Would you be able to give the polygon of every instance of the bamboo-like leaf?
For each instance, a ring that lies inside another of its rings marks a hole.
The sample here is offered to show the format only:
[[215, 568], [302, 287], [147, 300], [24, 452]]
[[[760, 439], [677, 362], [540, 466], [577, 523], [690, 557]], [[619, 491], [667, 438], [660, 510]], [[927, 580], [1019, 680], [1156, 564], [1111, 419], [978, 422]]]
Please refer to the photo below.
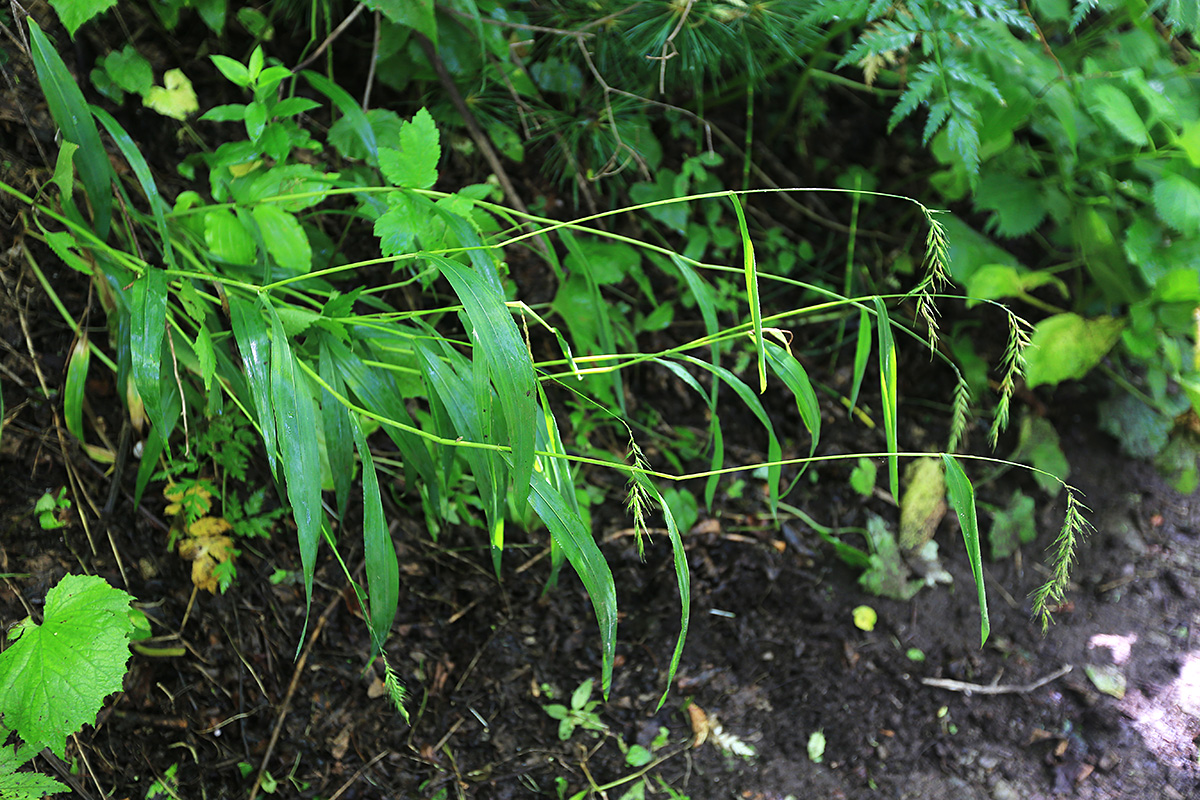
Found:
[[[672, 254], [671, 261], [681, 274], [700, 310], [706, 334], [712, 341], [710, 348], [710, 363], [719, 364], [719, 347], [715, 338], [719, 329], [716, 304], [712, 288], [690, 265], [679, 256]], [[713, 381], [707, 397], [710, 411], [710, 435], [713, 445], [710, 469], [717, 470], [722, 466], [724, 457], [722, 433], [720, 427], [719, 416], [716, 412], [719, 395], [719, 381]], [[720, 476], [713, 473], [706, 481], [704, 496], [706, 508], [711, 511]]]
[[[350, 492], [354, 476], [354, 442], [348, 409], [322, 386], [321, 391], [321, 410], [327, 457], [333, 482], [338, 519], [345, 523]], [[320, 338], [318, 357], [318, 373], [322, 380], [336, 392], [345, 397], [344, 386], [341, 375], [333, 363], [327, 340], [332, 334], [323, 333]]]
[[120, 124], [105, 110], [91, 105], [91, 110], [117, 145], [139, 182], [150, 206], [159, 234], [159, 242], [167, 267], [175, 267], [174, 255], [170, 234], [167, 227], [165, 217], [166, 204], [160, 194], [147, 162], [138, 147]]
[[152, 424], [159, 428], [164, 441], [169, 438], [171, 431], [168, 425], [163, 394], [163, 342], [166, 324], [168, 278], [164, 270], [151, 267], [133, 284], [131, 300], [131, 342], [132, 376]]
[[271, 405], [270, 379], [269, 374], [270, 350], [265, 323], [261, 314], [252, 304], [236, 294], [230, 293], [227, 297], [229, 305], [231, 326], [242, 358], [242, 362], [272, 475], [278, 480], [277, 457], [278, 447], [274, 412]]
[[743, 250], [743, 266], [747, 290], [747, 298], [750, 308], [754, 342], [757, 358], [760, 395], [767, 389], [764, 341], [762, 331], [762, 317], [759, 296], [756, 261], [753, 245], [749, 232], [744, 212], [737, 194], [731, 192], [730, 197], [736, 213]]
[[858, 397], [865, 374], [873, 342], [871, 318], [866, 308], [861, 308], [859, 315], [858, 333], [854, 365], [851, 393], [849, 399], [849, 413], [852, 415], [856, 406]]
[[[616, 339], [609, 306], [605, 301], [590, 269], [581, 270], [587, 289], [587, 298], [592, 308], [597, 338], [595, 345], [601, 353], [616, 353]], [[625, 403], [624, 381], [620, 370], [613, 370], [602, 375], [601, 379], [607, 383], [613, 399], [623, 414], [626, 410]], [[588, 258], [578, 241], [569, 231], [564, 230], [560, 232], [560, 238], [570, 254], [581, 263], [587, 264]], [[584, 349], [577, 338], [576, 343], [577, 349]]]
[[[485, 409], [493, 405], [496, 397], [489, 391], [481, 402], [464, 377], [457, 373], [453, 367], [441, 361], [426, 347], [418, 343], [416, 348], [431, 396], [435, 396], [445, 409], [453, 427], [451, 435], [464, 437], [473, 442], [486, 442], [483, 427], [486, 423]], [[504, 493], [508, 479], [508, 472], [504, 460], [498, 452], [473, 448], [462, 448], [462, 453], [472, 471], [486, 517], [492, 549], [493, 565], [499, 580], [500, 555], [503, 549]], [[459, 366], [471, 371], [472, 366], [463, 360]]]
[[[570, 462], [565, 458], [546, 458], [546, 471], [549, 481], [560, 493], [569, 510], [579, 516], [580, 511], [575, 489], [575, 481], [571, 471]], [[566, 454], [557, 423], [540, 381], [538, 387], [539, 404], [543, 415], [544, 430], [540, 430], [536, 443], [537, 448], [548, 452], [562, 455]], [[547, 579], [543, 595], [554, 585], [564, 560], [564, 552], [552, 537], [551, 542], [551, 571]]]
[[529, 479], [533, 469], [533, 456], [537, 407], [535, 392], [536, 379], [531, 359], [502, 293], [498, 293], [476, 272], [452, 260], [438, 256], [430, 256], [431, 260], [440, 268], [462, 302], [473, 328], [474, 358], [485, 360], [504, 412], [504, 419], [513, 453], [512, 487], [513, 499], [520, 506], [529, 492]]
[[87, 331], [83, 331], [77, 339], [69, 358], [64, 386], [63, 395], [65, 424], [70, 432], [80, 443], [85, 443], [82, 421], [82, 410], [86, 389], [86, 382], [91, 353]]
[[[821, 434], [821, 422], [819, 404], [805, 369], [786, 349], [770, 341], [765, 341], [766, 355], [777, 375], [782, 379], [794, 396], [801, 419], [810, 436], [810, 457], [814, 455]], [[793, 481], [793, 486], [807, 468], [809, 464], [804, 464]]]
[[106, 239], [110, 230], [112, 198], [110, 183], [112, 169], [98, 132], [81, 90], [50, 42], [31, 16], [29, 20], [31, 53], [38, 79], [51, 114], [65, 139], [79, 146], [75, 164], [92, 207], [96, 235], [102, 240]]
[[981, 637], [981, 647], [985, 644], [990, 632], [990, 626], [982, 564], [974, 490], [972, 485], [955, 457], [943, 453], [942, 458], [946, 468], [946, 483], [948, 496], [957, 514], [973, 576], [976, 584], [980, 611]]
[[269, 319], [271, 328], [270, 369], [271, 404], [274, 410], [287, 494], [296, 524], [307, 603], [311, 607], [312, 586], [323, 516], [321, 505], [321, 475], [314, 403], [304, 374], [296, 366], [296, 358], [287, 339], [281, 320], [266, 296], [260, 296], [260, 304]]
[[[395, 381], [387, 371], [368, 368], [359, 356], [337, 341], [329, 340], [328, 344], [333, 360], [350, 390], [360, 399], [363, 407], [385, 420], [414, 429], [413, 421], [405, 408], [403, 398]], [[439, 515], [445, 480], [435, 469], [433, 461], [424, 441], [416, 435], [393, 424], [384, 424], [389, 436], [402, 453], [406, 480], [410, 486], [421, 486], [427, 494], [424, 500], [427, 512], [433, 520]]]
[[[579, 576], [591, 600], [600, 630], [602, 649], [602, 692], [607, 699], [611, 683], [615, 652], [615, 640], [617, 621], [617, 606], [615, 586], [610, 568], [590, 532], [583, 523], [578, 514], [571, 511], [560, 493], [540, 471], [532, 474], [529, 501]], [[508, 453], [504, 453], [506, 460], [512, 456]]]
[[363, 533], [365, 568], [369, 600], [369, 625], [372, 635], [374, 652], [382, 651], [398, 608], [399, 586], [399, 572], [397, 556], [383, 512], [378, 479], [366, 437], [356, 419], [347, 417], [362, 464], [363, 492]]
[[300, 73], [312, 86], [331, 100], [348, 120], [352, 129], [357, 135], [368, 153], [367, 162], [372, 166], [378, 166], [378, 147], [374, 131], [366, 114], [355, 99], [335, 83], [319, 73], [306, 69]]
[[732, 373], [722, 367], [708, 363], [688, 355], [681, 355], [681, 360], [706, 370], [717, 376], [731, 388], [762, 424], [768, 435], [767, 459], [769, 464], [768, 469], [768, 503], [773, 516], [776, 512], [779, 498], [781, 468], [778, 463], [782, 456], [780, 444], [771, 421], [759, 399], [747, 385]]
[[876, 317], [879, 342], [879, 364], [882, 408], [887, 445], [890, 488], [893, 498], [899, 501], [897, 418], [898, 399], [897, 394], [897, 364], [895, 343], [890, 328], [890, 320], [883, 299], [877, 296], [874, 300], [876, 308]]

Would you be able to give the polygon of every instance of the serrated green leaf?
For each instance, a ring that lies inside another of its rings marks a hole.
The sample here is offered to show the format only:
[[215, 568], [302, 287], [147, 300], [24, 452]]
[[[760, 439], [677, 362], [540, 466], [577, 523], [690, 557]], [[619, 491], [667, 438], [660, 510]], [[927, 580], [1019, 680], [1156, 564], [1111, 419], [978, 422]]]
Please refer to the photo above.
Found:
[[312, 258], [311, 246], [302, 226], [293, 214], [287, 213], [272, 203], [265, 203], [254, 207], [252, 212], [267, 250], [275, 260], [277, 264], [285, 269], [306, 272], [311, 268]]
[[1024, 353], [1026, 362], [1025, 375], [1027, 385], [1031, 388], [1045, 384], [1054, 385], [1066, 380], [1082, 378], [1109, 352], [1119, 339], [1124, 326], [1123, 320], [1105, 316], [1087, 319], [1073, 313], [1063, 313], [1046, 318], [1036, 325], [1029, 344]]
[[211, 334], [206, 326], [201, 325], [198, 330], [194, 348], [205, 392], [210, 390], [215, 373], [216, 359]]
[[1155, 182], [1152, 194], [1156, 212], [1161, 219], [1180, 233], [1191, 236], [1200, 235], [1200, 187], [1182, 175], [1169, 173]]
[[0, 796], [8, 800], [41, 800], [45, 796], [68, 791], [68, 787], [47, 776], [31, 772], [17, 772], [17, 769], [32, 759], [36, 752], [25, 746], [19, 748], [0, 745]]
[[435, 48], [437, 47], [438, 35], [434, 0], [366, 0], [365, 5], [373, 11], [382, 12], [391, 22], [414, 29], [429, 38]]
[[1119, 136], [1135, 146], [1147, 146], [1150, 142], [1150, 137], [1141, 115], [1127, 94], [1119, 88], [1111, 84], [1100, 83], [1091, 87], [1090, 96], [1093, 113], [1098, 113], [1104, 121], [1108, 123]]
[[51, 4], [58, 15], [60, 20], [72, 39], [79, 27], [94, 17], [117, 5], [117, 0], [54, 0]]
[[0, 713], [6, 727], [17, 732], [24, 741], [36, 748], [47, 747], [64, 759], [66, 737], [93, 721], [106, 696], [121, 690], [129, 654], [128, 643], [132, 625], [129, 616], [131, 597], [96, 576], [67, 575], [47, 593], [43, 625], [27, 625], [17, 640], [0, 655]]
[[433, 186], [437, 179], [437, 168], [440, 156], [439, 134], [432, 117], [423, 107], [411, 120], [402, 124], [399, 136], [399, 148], [381, 147], [379, 151], [380, 168], [387, 180], [397, 187], [427, 189]]

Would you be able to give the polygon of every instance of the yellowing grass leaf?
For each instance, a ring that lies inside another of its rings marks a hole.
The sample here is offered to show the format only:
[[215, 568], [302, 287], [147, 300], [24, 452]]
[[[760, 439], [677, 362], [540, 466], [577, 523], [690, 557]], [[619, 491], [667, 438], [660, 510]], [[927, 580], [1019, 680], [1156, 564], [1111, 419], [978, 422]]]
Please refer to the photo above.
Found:
[[76, 341], [69, 358], [63, 396], [65, 422], [68, 429], [81, 443], [85, 442], [82, 424], [82, 408], [86, 390], [86, 382], [91, 353], [87, 332], [85, 330]]

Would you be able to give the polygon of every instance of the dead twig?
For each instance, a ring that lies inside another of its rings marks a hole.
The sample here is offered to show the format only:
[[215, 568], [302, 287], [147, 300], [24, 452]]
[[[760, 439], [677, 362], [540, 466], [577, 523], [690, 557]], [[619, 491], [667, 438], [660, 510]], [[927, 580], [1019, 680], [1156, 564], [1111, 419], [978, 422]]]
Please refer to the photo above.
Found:
[[1028, 694], [1061, 677], [1072, 671], [1073, 666], [1068, 664], [1032, 683], [1020, 685], [1014, 684], [984, 685], [947, 679], [923, 678], [919, 681], [924, 685], [967, 694], [995, 695], [1006, 694]]

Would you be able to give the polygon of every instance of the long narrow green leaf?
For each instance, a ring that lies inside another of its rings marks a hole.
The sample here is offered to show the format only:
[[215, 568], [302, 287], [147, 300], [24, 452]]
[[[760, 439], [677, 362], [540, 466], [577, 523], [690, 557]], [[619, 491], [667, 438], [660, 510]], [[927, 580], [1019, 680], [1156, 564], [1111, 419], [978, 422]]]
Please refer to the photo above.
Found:
[[[719, 408], [716, 402], [716, 392], [703, 389], [695, 378], [680, 364], [668, 360], [663, 359], [655, 361], [665, 367], [686, 385], [690, 387], [707, 402], [710, 420], [711, 454], [709, 467], [712, 474], [706, 479], [705, 492], [706, 507], [710, 509], [715, 490], [721, 476], [716, 472], [724, 466], [723, 430], [721, 426]], [[719, 386], [719, 381], [711, 381], [714, 387]]]
[[760, 394], [765, 392], [767, 388], [764, 341], [762, 331], [762, 316], [760, 304], [756, 261], [753, 244], [750, 237], [744, 212], [738, 194], [730, 192], [730, 197], [736, 213], [743, 250], [743, 266], [747, 290], [747, 299], [750, 309], [754, 342], [757, 358]]
[[479, 274], [455, 261], [439, 256], [430, 256], [450, 283], [463, 304], [473, 328], [474, 358], [485, 360], [502, 409], [513, 455], [512, 493], [514, 501], [520, 506], [529, 492], [529, 479], [533, 470], [535, 429], [537, 414], [537, 403], [535, 391], [536, 377], [530, 356], [502, 293], [498, 292]]
[[[719, 347], [716, 338], [719, 328], [715, 297], [712, 287], [698, 274], [694, 268], [679, 256], [672, 254], [671, 261], [684, 280], [701, 313], [706, 335], [713, 341], [710, 347], [710, 363], [719, 364]], [[716, 411], [719, 395], [719, 381], [712, 381], [708, 399], [710, 414], [710, 434], [713, 452], [711, 456], [710, 469], [717, 470], [723, 465], [724, 456], [723, 447], [723, 437]], [[706, 481], [704, 494], [705, 506], [710, 512], [720, 477], [713, 473]]]
[[231, 326], [242, 358], [242, 362], [272, 475], [278, 480], [278, 445], [276, 433], [275, 417], [270, 398], [270, 379], [269, 374], [270, 350], [266, 327], [262, 315], [256, 307], [238, 295], [230, 293], [227, 298], [229, 303]]
[[[544, 461], [549, 481], [561, 494], [569, 510], [576, 515], [581, 515], [575, 488], [575, 482], [569, 461], [564, 458], [549, 458]], [[544, 387], [539, 381], [538, 388], [539, 403], [543, 415], [544, 429], [539, 431], [536, 447], [551, 453], [565, 455], [566, 451], [562, 441], [556, 419], [544, 391]], [[551, 537], [551, 570], [546, 582], [543, 594], [554, 586], [564, 561], [564, 552], [555, 540]]]
[[947, 493], [957, 515], [976, 586], [980, 611], [981, 637], [981, 647], [985, 644], [990, 632], [990, 625], [983, 572], [975, 498], [973, 486], [962, 469], [957, 459], [948, 454], [943, 454], [942, 458], [946, 468]]
[[[532, 474], [529, 498], [530, 503], [579, 576], [591, 600], [600, 630], [602, 649], [602, 681], [603, 695], [607, 698], [611, 684], [615, 652], [615, 641], [617, 621], [617, 606], [615, 584], [608, 564], [590, 532], [577, 514], [568, 507], [561, 494], [540, 471]], [[506, 460], [512, 456], [505, 452]]]
[[174, 254], [165, 218], [166, 203], [161, 196], [147, 162], [138, 147], [120, 124], [106, 110], [90, 105], [91, 112], [100, 122], [119, 148], [140, 184], [150, 206], [159, 234], [160, 244], [165, 262], [168, 267], [175, 267]]
[[[604, 299], [590, 269], [581, 270], [586, 286], [588, 302], [591, 306], [598, 341], [593, 343], [600, 353], [608, 354], [616, 352], [616, 337], [610, 314], [610, 308]], [[611, 392], [612, 398], [623, 414], [626, 411], [623, 375], [620, 370], [612, 370], [599, 376]], [[581, 263], [588, 264], [588, 258], [575, 236], [569, 231], [564, 229], [560, 233], [560, 238], [570, 254]], [[582, 352], [586, 349], [583, 342], [576, 338], [576, 349]], [[578, 331], [572, 331], [578, 337]], [[593, 366], [600, 366], [599, 361]]]
[[[820, 438], [821, 424], [819, 403], [805, 369], [786, 349], [771, 341], [765, 341], [766, 355], [774, 370], [793, 394], [802, 421], [810, 436], [810, 457], [814, 455]], [[793, 481], [793, 486], [809, 465], [804, 463]]]
[[868, 363], [873, 341], [872, 326], [869, 312], [865, 308], [861, 308], [859, 314], [858, 335], [854, 363], [852, 385], [848, 412], [852, 415], [855, 408]]
[[[321, 391], [321, 410], [326, 454], [334, 487], [338, 519], [345, 523], [349, 498], [354, 476], [354, 441], [348, 409], [322, 386]], [[318, 354], [318, 373], [322, 380], [336, 392], [345, 396], [344, 384], [341, 375], [333, 363], [327, 340], [332, 335], [323, 332], [320, 338]]]
[[369, 624], [373, 641], [373, 649], [376, 653], [383, 648], [398, 608], [399, 586], [399, 572], [397, 556], [383, 512], [378, 479], [367, 440], [358, 421], [352, 417], [348, 417], [355, 444], [362, 462], [363, 494], [363, 533], [365, 568], [369, 600]]
[[[489, 390], [481, 401], [464, 377], [418, 342], [415, 346], [420, 359], [431, 397], [436, 397], [446, 410], [452, 424], [448, 438], [460, 436], [473, 441], [484, 441], [484, 428], [488, 409], [495, 404], [495, 395]], [[500, 558], [503, 548], [504, 492], [508, 479], [508, 471], [503, 459], [498, 452], [464, 447], [461, 451], [472, 472], [485, 513], [491, 542], [493, 564], [498, 581], [500, 577]], [[471, 364], [462, 363], [466, 370], [472, 370]], [[448, 356], [458, 355], [447, 348]]]
[[131, 302], [131, 341], [132, 373], [135, 385], [145, 405], [149, 419], [159, 430], [165, 442], [171, 433], [163, 395], [163, 344], [166, 327], [168, 277], [163, 269], [151, 267], [133, 284]]
[[91, 354], [87, 332], [85, 330], [78, 338], [69, 358], [63, 392], [64, 413], [65, 423], [70, 433], [81, 443], [85, 442], [82, 421], [82, 410], [86, 389], [86, 382]]
[[260, 296], [260, 304], [269, 319], [271, 330], [270, 365], [271, 402], [274, 409], [287, 494], [296, 524], [306, 596], [306, 605], [311, 606], [313, 580], [323, 515], [321, 504], [321, 475], [314, 403], [304, 373], [296, 367], [296, 358], [290, 346], [280, 318], [266, 296]]
[[[340, 342], [329, 340], [329, 345], [333, 358], [348, 387], [359, 399], [363, 407], [382, 418], [409, 427], [415, 427], [404, 403], [403, 397], [396, 382], [388, 371], [368, 368], [361, 358]], [[441, 498], [444, 493], [445, 479], [437, 471], [425, 442], [416, 435], [391, 425], [385, 425], [385, 430], [402, 453], [406, 483], [415, 491], [424, 490], [423, 502], [431, 527], [431, 533], [436, 537], [436, 521], [441, 513]], [[358, 338], [359, 333], [356, 328], [350, 338]]]
[[899, 501], [899, 493], [897, 421], [898, 400], [897, 391], [897, 368], [896, 349], [890, 326], [890, 320], [883, 299], [877, 296], [874, 300], [876, 308], [876, 318], [879, 343], [879, 364], [882, 408], [887, 445], [890, 488], [893, 498]]
[[36, 72], [52, 116], [65, 139], [79, 146], [76, 162], [77, 169], [92, 207], [96, 235], [102, 240], [107, 239], [111, 221], [112, 194], [110, 187], [112, 169], [93, 119], [81, 91], [52, 45], [35, 21], [29, 17], [30, 46]]
[[[731, 372], [717, 365], [713, 365], [688, 355], [681, 355], [681, 360], [706, 370], [717, 376], [731, 388], [762, 424], [768, 435], [767, 459], [770, 464], [767, 468], [768, 502], [772, 515], [776, 513], [779, 499], [781, 467], [778, 463], [782, 456], [781, 447], [772, 423], [759, 399], [747, 385]], [[666, 364], [671, 362], [659, 361]]]

